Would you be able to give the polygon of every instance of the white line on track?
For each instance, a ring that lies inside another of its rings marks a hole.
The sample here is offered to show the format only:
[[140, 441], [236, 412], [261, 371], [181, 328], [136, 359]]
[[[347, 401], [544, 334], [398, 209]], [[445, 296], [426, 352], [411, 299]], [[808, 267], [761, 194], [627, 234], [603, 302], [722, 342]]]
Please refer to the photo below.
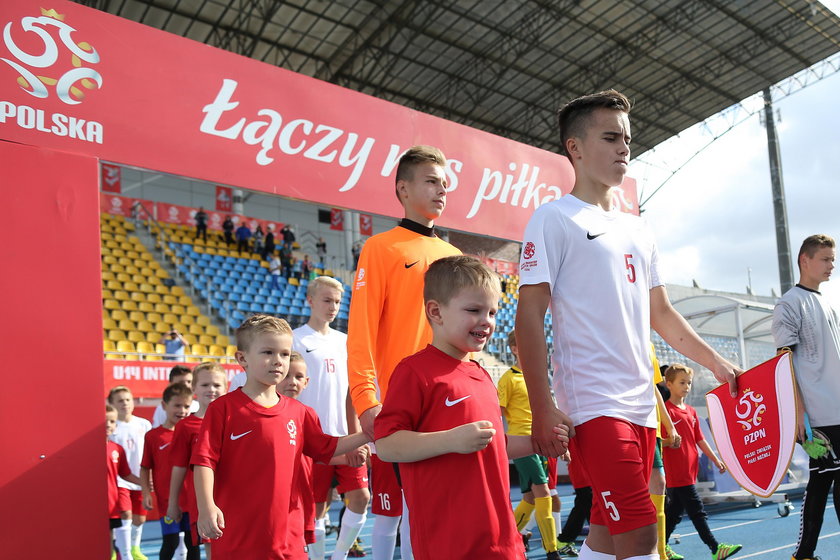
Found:
[[[738, 558], [742, 560], [748, 558], [758, 557], [770, 553], [775, 552], [786, 549], [790, 550], [791, 549], [796, 546], [795, 542], [783, 546], [765, 550], [756, 552], [749, 554], [741, 556], [739, 553]], [[818, 537], [820, 541], [836, 536], [840, 536], [840, 532], [836, 532]]]

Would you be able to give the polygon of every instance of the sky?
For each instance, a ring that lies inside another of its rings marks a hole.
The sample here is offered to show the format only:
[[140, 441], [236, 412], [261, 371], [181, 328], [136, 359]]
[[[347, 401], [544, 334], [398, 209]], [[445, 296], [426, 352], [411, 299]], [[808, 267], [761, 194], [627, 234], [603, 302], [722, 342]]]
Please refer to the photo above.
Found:
[[[703, 288], [744, 293], [750, 280], [753, 292], [758, 295], [781, 294], [766, 132], [757, 113], [715, 141], [681, 169], [642, 206], [643, 215], [652, 226], [656, 235], [665, 283], [690, 286], [694, 280]], [[776, 123], [781, 147], [783, 176], [794, 276], [797, 280], [796, 255], [803, 238], [814, 233], [825, 233], [840, 241], [840, 106], [837, 93], [840, 89], [840, 71], [774, 103], [781, 120]], [[629, 175], [637, 179], [641, 202], [670, 174], [661, 168], [673, 170], [714, 137], [694, 127], [657, 149], [655, 154], [645, 155], [631, 162]], [[838, 267], [835, 279], [823, 285], [823, 291], [840, 302], [840, 271]], [[840, 14], [840, 0], [825, 3]], [[755, 98], [745, 104], [754, 107]]]

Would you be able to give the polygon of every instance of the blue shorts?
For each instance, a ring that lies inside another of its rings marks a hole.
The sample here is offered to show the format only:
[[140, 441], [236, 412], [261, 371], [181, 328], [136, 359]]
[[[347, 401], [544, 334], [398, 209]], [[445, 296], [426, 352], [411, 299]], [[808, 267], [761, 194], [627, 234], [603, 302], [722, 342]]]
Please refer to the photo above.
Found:
[[160, 518], [159, 520], [161, 527], [161, 535], [177, 534], [181, 532], [189, 532], [190, 528], [190, 522], [188, 513], [184, 512], [180, 522], [177, 522], [165, 516]]

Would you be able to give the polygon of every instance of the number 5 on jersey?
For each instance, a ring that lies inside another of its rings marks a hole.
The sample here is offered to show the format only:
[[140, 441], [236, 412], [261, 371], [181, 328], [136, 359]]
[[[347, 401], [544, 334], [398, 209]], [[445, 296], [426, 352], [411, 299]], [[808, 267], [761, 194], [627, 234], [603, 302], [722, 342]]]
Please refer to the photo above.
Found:
[[630, 261], [634, 258], [632, 254], [625, 254], [624, 257], [626, 270], [626, 274], [627, 278], [630, 283], [636, 283], [636, 273], [634, 264]]

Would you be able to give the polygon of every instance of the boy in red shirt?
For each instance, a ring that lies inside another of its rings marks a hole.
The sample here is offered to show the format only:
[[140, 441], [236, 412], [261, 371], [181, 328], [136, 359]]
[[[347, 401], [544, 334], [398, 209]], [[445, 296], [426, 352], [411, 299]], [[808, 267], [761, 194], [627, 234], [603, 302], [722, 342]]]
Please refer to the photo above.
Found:
[[[192, 390], [184, 383], [173, 383], [164, 390], [161, 406], [165, 414], [165, 421], [159, 426], [146, 433], [143, 456], [141, 462], [140, 477], [143, 496], [144, 508], [150, 511], [154, 506], [151, 489], [154, 489], [157, 499], [158, 510], [163, 514], [160, 518], [162, 543], [159, 555], [160, 560], [171, 560], [180, 543], [179, 533], [189, 534], [189, 527], [186, 517], [181, 519], [181, 523], [176, 523], [166, 516], [168, 505], [172, 467], [170, 460], [171, 445], [176, 424], [188, 416], [193, 398]], [[198, 560], [200, 554], [197, 546], [187, 545], [187, 560]]]
[[[666, 522], [666, 542], [681, 519], [683, 511], [687, 512], [701, 539], [712, 551], [712, 560], [722, 560], [736, 554], [743, 546], [739, 544], [718, 543], [707, 524], [707, 517], [695, 487], [699, 467], [697, 447], [714, 463], [721, 473], [726, 472], [726, 467], [716, 455], [704, 438], [695, 409], [684, 402], [690, 391], [693, 377], [693, 369], [679, 363], [668, 367], [665, 373], [665, 380], [671, 395], [665, 406], [682, 441], [678, 448], [663, 447], [663, 458], [667, 475], [667, 491], [668, 503], [665, 510]], [[671, 551], [669, 558], [673, 560], [679, 560], [684, 557]]]
[[245, 320], [236, 331], [237, 349], [236, 358], [247, 374], [247, 381], [241, 389], [220, 398], [208, 408], [191, 461], [193, 468], [199, 517], [198, 528], [201, 537], [214, 539], [212, 547], [214, 560], [249, 558], [271, 559], [306, 558], [303, 543], [290, 543], [288, 532], [294, 485], [302, 453], [322, 463], [364, 445], [369, 439], [363, 432], [339, 438], [323, 434], [315, 412], [291, 398], [278, 395], [276, 385], [287, 375], [292, 347], [292, 331], [286, 321], [269, 315], [255, 315]]
[[[508, 436], [508, 449], [502, 436], [494, 437], [503, 428], [496, 388], [486, 371], [468, 357], [483, 348], [493, 333], [500, 294], [499, 278], [485, 265], [473, 257], [453, 256], [434, 261], [426, 272], [424, 291], [425, 311], [433, 333], [432, 344], [398, 364], [391, 378], [391, 386], [375, 424], [376, 446], [381, 460], [397, 463], [410, 515], [412, 546], [416, 560], [433, 560], [444, 549], [451, 558], [511, 559], [524, 557], [524, 549], [509, 502], [508, 456], [514, 457], [534, 454], [529, 436]], [[568, 442], [565, 426], [557, 426], [558, 445], [565, 450]], [[453, 503], [466, 504], [474, 520], [464, 524], [464, 510], [451, 507]]]
[[[117, 421], [117, 410], [110, 403], [106, 407], [106, 454], [107, 476], [107, 491], [109, 518], [109, 529], [113, 531], [123, 525], [122, 512], [132, 509], [128, 493], [120, 493], [117, 480], [118, 476], [132, 483], [139, 484], [141, 479], [132, 474], [122, 447], [110, 439], [116, 429]], [[130, 558], [130, 533], [126, 532], [123, 541], [116, 544], [122, 558]]]
[[199, 403], [199, 410], [176, 424], [171, 445], [170, 460], [172, 467], [169, 490], [169, 497], [166, 517], [191, 529], [185, 533], [185, 539], [198, 546], [202, 542], [195, 527], [198, 517], [195, 493], [192, 476], [187, 476], [190, 460], [203, 419], [210, 404], [227, 391], [228, 382], [226, 373], [220, 365], [212, 362], [203, 362], [193, 369], [193, 391]]

